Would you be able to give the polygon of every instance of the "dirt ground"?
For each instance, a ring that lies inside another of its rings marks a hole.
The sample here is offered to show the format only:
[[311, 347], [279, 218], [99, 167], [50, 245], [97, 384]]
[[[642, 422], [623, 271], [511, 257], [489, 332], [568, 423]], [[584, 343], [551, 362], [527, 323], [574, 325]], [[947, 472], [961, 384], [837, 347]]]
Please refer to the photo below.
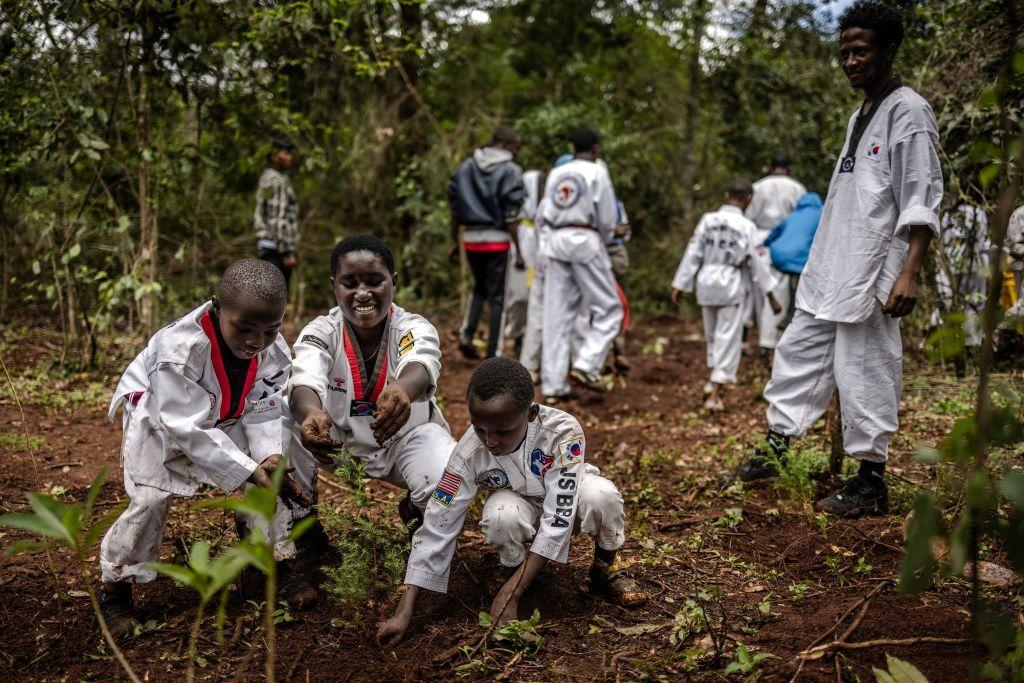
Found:
[[[739, 384], [727, 394], [727, 413], [710, 416], [701, 411], [705, 351], [696, 324], [672, 319], [636, 319], [629, 347], [634, 370], [607, 396], [578, 399], [567, 408], [583, 422], [590, 448], [586, 457], [619, 485], [627, 502], [629, 529], [623, 560], [652, 599], [635, 611], [614, 607], [586, 592], [591, 540], [576, 536], [570, 563], [547, 569], [525, 595], [521, 617], [540, 609], [543, 643], [537, 653], [518, 657], [490, 646], [477, 650], [489, 672], [468, 672], [468, 678], [518, 680], [718, 680], [741, 643], [751, 652], [772, 654], [748, 672], [769, 680], [789, 680], [800, 669], [799, 680], [873, 680], [872, 666], [884, 666], [886, 653], [911, 661], [933, 681], [966, 679], [970, 665], [966, 646], [926, 644], [848, 648], [802, 664], [796, 654], [816, 644], [839, 638], [848, 643], [920, 637], [962, 638], [968, 636], [967, 583], [951, 579], [918, 597], [901, 596], [891, 585], [899, 573], [903, 521], [916, 485], [936, 486], [935, 469], [912, 461], [919, 443], [932, 444], [951, 426], [965, 385], [917, 360], [907, 362], [901, 433], [894, 442], [890, 471], [895, 508], [889, 516], [845, 522], [813, 513], [814, 492], [801, 495], [770, 484], [743, 489], [730, 483], [731, 473], [763, 432], [765, 363], [745, 356]], [[490, 606], [488, 585], [497, 564], [471, 519], [460, 542], [449, 594], [423, 600], [407, 640], [391, 651], [378, 648], [371, 639], [376, 623], [394, 604], [373, 601], [359, 609], [344, 609], [326, 599], [278, 629], [278, 681], [405, 681], [458, 677], [468, 660], [459, 646], [477, 646], [483, 633], [476, 614]], [[52, 571], [43, 551], [0, 559], [0, 677], [4, 680], [118, 680], [124, 677], [100, 640], [85, 592], [68, 552], [52, 551]], [[4, 380], [0, 429], [0, 512], [25, 509], [24, 493], [62, 487], [64, 500], [81, 500], [101, 465], [112, 467], [98, 504], [105, 509], [125, 497], [118, 468], [119, 429], [105, 422], [105, 377], [81, 374], [39, 389], [29, 399], [53, 392], [83, 396], [55, 406], [26, 401], [33, 454], [25, 448], [19, 410]], [[196, 602], [192, 592], [163, 577], [135, 593], [146, 630], [123, 644], [126, 656], [140, 676], [149, 681], [183, 681], [188, 628]], [[223, 646], [216, 642], [211, 618], [200, 643], [202, 680], [257, 681], [263, 678], [263, 646], [252, 605], [231, 599]], [[183, 500], [176, 508], [165, 540], [164, 560], [196, 539], [232, 539], [233, 523], [221, 513], [197, 512]], [[446, 416], [458, 435], [468, 426], [463, 392], [473, 366], [446, 349], [440, 392]], [[713, 639], [701, 634], [673, 643], [677, 615], [698, 594], [711, 620]], [[47, 352], [29, 336], [4, 348], [2, 356], [16, 378]], [[374, 512], [397, 526], [397, 491], [374, 485]], [[338, 505], [342, 493], [321, 482], [322, 504]], [[822, 423], [806, 442], [827, 448], [827, 426]], [[0, 529], [2, 547], [25, 536]]]

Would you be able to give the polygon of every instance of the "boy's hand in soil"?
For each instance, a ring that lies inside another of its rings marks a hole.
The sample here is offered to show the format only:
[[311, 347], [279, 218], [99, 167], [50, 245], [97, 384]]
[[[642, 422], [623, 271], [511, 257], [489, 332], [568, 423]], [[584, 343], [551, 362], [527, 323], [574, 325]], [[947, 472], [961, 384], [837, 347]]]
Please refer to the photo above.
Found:
[[418, 595], [419, 587], [412, 585], [406, 585], [398, 606], [393, 616], [379, 625], [376, 635], [376, 642], [383, 647], [392, 647], [398, 644], [403, 638], [408, 629], [414, 610], [415, 602]]
[[330, 433], [333, 421], [329, 414], [321, 409], [312, 411], [303, 421], [300, 428], [300, 439], [303, 445], [316, 456], [326, 456], [342, 447], [342, 442], [332, 439]]
[[494, 628], [499, 628], [516, 619], [518, 614], [518, 600], [547, 563], [547, 558], [530, 552], [526, 560], [506, 582], [499, 591], [492, 604], [490, 614]]
[[775, 315], [779, 315], [782, 311], [782, 307], [780, 303], [773, 293], [769, 292], [767, 296], [771, 309]]
[[374, 420], [370, 425], [373, 430], [374, 436], [378, 443], [382, 444], [396, 433], [408, 420], [411, 414], [411, 398], [398, 381], [387, 385], [378, 398]]
[[[285, 476], [282, 480], [279, 496], [290, 509], [295, 506], [308, 507], [313, 503], [302, 492], [296, 483], [288, 475], [294, 471], [294, 467], [286, 467]], [[278, 466], [281, 457], [280, 453], [270, 456], [253, 471], [248, 481], [257, 486], [268, 488], [272, 485], [271, 477]]]

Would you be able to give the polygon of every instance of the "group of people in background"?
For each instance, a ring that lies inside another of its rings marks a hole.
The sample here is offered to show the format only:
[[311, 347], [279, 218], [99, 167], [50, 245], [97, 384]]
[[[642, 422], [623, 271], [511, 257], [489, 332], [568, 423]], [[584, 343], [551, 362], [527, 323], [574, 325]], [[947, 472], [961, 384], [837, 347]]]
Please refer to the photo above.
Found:
[[[129, 505], [101, 544], [102, 610], [114, 634], [134, 627], [132, 584], [152, 580], [171, 503], [211, 484], [229, 493], [250, 485], [266, 486], [282, 458], [288, 465], [274, 523], [260, 527], [281, 561], [280, 588], [291, 607], [303, 608], [317, 599], [315, 579], [296, 562], [323, 552], [330, 542], [318, 522], [295, 543], [288, 534], [297, 521], [316, 514], [318, 472], [351, 457], [364, 465], [366, 474], [406, 491], [396, 511], [413, 538], [403, 592], [393, 617], [379, 625], [378, 641], [391, 646], [407, 633], [420, 590], [446, 592], [456, 540], [478, 491], [487, 492], [479, 527], [503, 566], [490, 612], [499, 625], [515, 618], [520, 597], [548, 561], [566, 562], [574, 531], [595, 538], [590, 587], [619, 606], [639, 606], [646, 594], [615, 562], [627, 530], [623, 496], [591, 462], [580, 420], [559, 407], [578, 389], [608, 391], [603, 369], [629, 370], [621, 338], [629, 323], [623, 287], [630, 225], [602, 158], [599, 134], [582, 127], [550, 169], [522, 172], [513, 162], [523, 140], [502, 126], [450, 178], [452, 256], [465, 252], [474, 284], [457, 342], [464, 357], [480, 359], [475, 334], [488, 305], [486, 355], [465, 388], [470, 426], [456, 441], [435, 398], [443, 370], [441, 342], [434, 323], [393, 303], [398, 274], [391, 248], [374, 235], [350, 235], [323, 257], [337, 306], [308, 322], [290, 348], [280, 333], [299, 236], [297, 199], [286, 174], [293, 161], [290, 143], [276, 141], [259, 185], [255, 215], [259, 259], [236, 260], [224, 273], [216, 296], [155, 334], [123, 374], [111, 404], [110, 417], [123, 408], [122, 460]], [[791, 159], [777, 154], [770, 174], [755, 183], [740, 178], [728, 185], [721, 207], [701, 217], [671, 283], [674, 301], [692, 291], [701, 307], [710, 373], [705, 408], [717, 412], [725, 407], [724, 386], [736, 382], [745, 328], [756, 329], [759, 345], [773, 352], [765, 438], [736, 473], [744, 483], [776, 477], [788, 466], [788, 447], [820, 418], [838, 390], [845, 452], [860, 463], [858, 473], [817, 507], [842, 517], [887, 511], [885, 475], [890, 439], [897, 430], [902, 368], [899, 319], [913, 311], [929, 242], [940, 237], [939, 291], [943, 301], [964, 302], [976, 331], [990, 247], [983, 213], [965, 205], [939, 220], [943, 189], [936, 120], [928, 103], [892, 72], [904, 31], [898, 11], [876, 2], [857, 2], [841, 18], [839, 50], [844, 73], [865, 98], [851, 117], [824, 202], [791, 177]], [[1011, 306], [1019, 307], [1024, 258], [1024, 206], [1010, 220]], [[502, 358], [507, 339], [520, 360]], [[241, 529], [262, 523], [239, 519]], [[544, 401], [534, 402], [538, 382]]]

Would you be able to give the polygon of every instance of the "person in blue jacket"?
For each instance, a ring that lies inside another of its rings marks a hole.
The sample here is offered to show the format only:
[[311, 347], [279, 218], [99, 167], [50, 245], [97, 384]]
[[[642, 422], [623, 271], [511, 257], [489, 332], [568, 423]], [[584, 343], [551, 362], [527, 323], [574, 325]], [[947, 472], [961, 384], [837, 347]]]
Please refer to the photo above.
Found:
[[795, 294], [800, 275], [804, 268], [822, 214], [823, 202], [818, 194], [811, 192], [802, 196], [791, 214], [772, 230], [763, 243], [769, 249], [772, 263], [775, 268], [788, 276], [790, 289], [789, 308], [787, 315], [780, 327], [785, 327], [793, 316], [795, 303]]

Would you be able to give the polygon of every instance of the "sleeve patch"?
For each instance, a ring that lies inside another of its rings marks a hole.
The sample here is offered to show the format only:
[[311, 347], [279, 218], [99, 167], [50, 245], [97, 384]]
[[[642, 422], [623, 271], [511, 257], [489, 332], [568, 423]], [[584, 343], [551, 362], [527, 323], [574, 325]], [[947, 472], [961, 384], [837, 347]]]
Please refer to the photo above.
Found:
[[563, 467], [583, 461], [584, 454], [583, 437], [579, 433], [558, 444], [558, 450], [561, 457], [561, 466]]
[[308, 334], [301, 337], [300, 343], [309, 343], [318, 346], [330, 354], [330, 349], [326, 341], [312, 334]]
[[399, 339], [398, 344], [398, 352], [401, 357], [412, 350], [415, 345], [415, 338], [411, 330]]
[[446, 468], [443, 475], [439, 481], [432, 498], [444, 506], [450, 506], [462, 483], [462, 478], [457, 474]]

